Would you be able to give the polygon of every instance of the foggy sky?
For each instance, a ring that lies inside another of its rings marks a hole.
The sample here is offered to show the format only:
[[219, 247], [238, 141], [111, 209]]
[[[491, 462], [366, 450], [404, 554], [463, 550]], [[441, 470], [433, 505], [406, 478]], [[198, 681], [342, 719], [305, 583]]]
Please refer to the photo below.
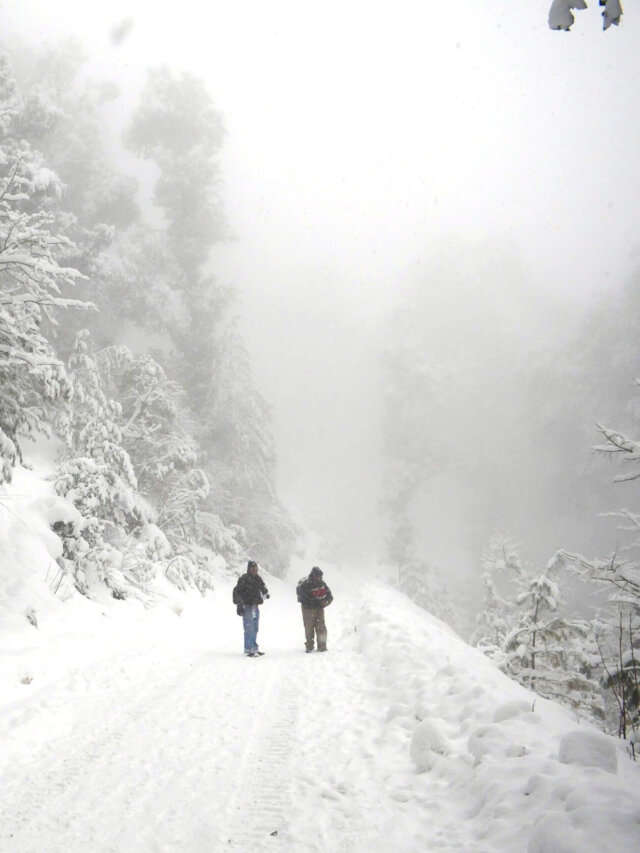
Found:
[[[152, 2], [85, 3], [78, 0], [8, 0], [0, 8], [3, 33], [20, 32], [37, 39], [77, 34], [84, 42], [97, 74], [117, 78], [123, 87], [122, 116], [134, 101], [148, 65], [163, 63], [203, 75], [224, 118], [227, 136], [222, 163], [225, 205], [235, 239], [215, 250], [212, 262], [217, 275], [240, 289], [243, 324], [260, 388], [273, 406], [282, 495], [298, 518], [341, 540], [347, 554], [368, 557], [379, 534], [379, 396], [375, 361], [394, 299], [412, 282], [416, 268], [437, 254], [442, 243], [456, 237], [508, 247], [522, 259], [521, 292], [510, 295], [524, 314], [543, 312], [549, 301], [573, 316], [595, 295], [619, 284], [638, 261], [637, 219], [640, 190], [638, 95], [640, 15], [630, 8], [621, 28], [603, 34], [594, 0], [569, 34], [547, 30], [547, 3], [494, 0], [443, 2], [233, 2], [203, 4], [186, 0], [165, 10]], [[443, 330], [455, 321], [456, 299], [432, 299], [432, 309]], [[112, 29], [129, 16], [134, 25], [116, 45], [108, 36]]]

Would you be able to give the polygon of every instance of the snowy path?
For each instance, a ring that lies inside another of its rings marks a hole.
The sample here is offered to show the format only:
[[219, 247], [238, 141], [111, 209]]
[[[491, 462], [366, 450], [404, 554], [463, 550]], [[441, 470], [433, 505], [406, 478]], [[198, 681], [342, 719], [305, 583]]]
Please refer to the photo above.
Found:
[[[63, 654], [44, 656], [32, 683], [15, 685], [0, 714], [0, 853], [196, 853], [284, 851], [294, 853], [420, 853], [426, 850], [465, 853], [558, 853], [603, 853], [603, 837], [615, 841], [617, 851], [638, 849], [633, 839], [640, 838], [636, 767], [622, 757], [617, 776], [600, 767], [583, 767], [558, 761], [558, 741], [575, 724], [565, 712], [541, 700], [532, 713], [530, 697], [437, 622], [389, 589], [374, 585], [339, 589], [328, 615], [329, 653], [304, 655], [301, 619], [290, 586], [274, 581], [271, 600], [264, 605], [259, 641], [268, 654], [257, 660], [242, 656], [241, 626], [225, 589], [181, 617], [142, 617], [134, 633], [114, 634], [114, 626], [97, 623], [93, 647], [69, 669], [77, 635]], [[607, 806], [606, 822], [591, 805], [593, 789]], [[418, 734], [422, 739], [419, 773], [410, 752]], [[27, 658], [45, 654], [35, 648], [22, 651]], [[67, 668], [54, 670], [61, 658]]]
[[[103, 656], [95, 670], [79, 670], [47, 692], [46, 708], [30, 707], [8, 719], [9, 736], [32, 718], [33, 726], [55, 720], [59, 730], [38, 748], [16, 750], [5, 768], [0, 813], [0, 850], [42, 853], [42, 838], [47, 838], [47, 853], [146, 851], [282, 850], [317, 851], [366, 849], [365, 839], [376, 828], [370, 817], [379, 804], [371, 801], [372, 714], [380, 711], [362, 704], [370, 690], [364, 660], [354, 648], [337, 648], [324, 655], [302, 653], [302, 628], [297, 607], [273, 600], [263, 608], [261, 643], [269, 650], [263, 659], [248, 660], [238, 653], [241, 642], [240, 621], [221, 612], [214, 636], [194, 635], [153, 644], [128, 655]], [[329, 618], [331, 636], [344, 635], [345, 614], [335, 607], [335, 619]]]
[[[0, 817], [3, 834], [12, 826], [11, 841], [3, 840], [5, 850], [40, 851], [43, 832], [51, 841], [50, 851], [197, 850], [212, 849], [237, 828], [240, 838], [247, 839], [269, 822], [269, 830], [276, 828], [285, 804], [274, 783], [279, 775], [286, 779], [286, 745], [279, 712], [284, 686], [277, 683], [278, 665], [202, 653], [192, 662], [172, 660], [167, 667], [166, 649], [156, 657], [147, 657], [143, 673], [136, 666], [116, 668], [116, 679], [104, 672], [89, 685], [90, 692], [76, 698], [76, 717], [71, 733], [52, 742], [46, 749], [5, 781]], [[274, 756], [274, 733], [280, 731], [281, 767], [276, 766], [271, 786], [279, 795], [269, 798], [270, 810], [265, 812], [266, 799], [251, 813], [251, 822], [237, 819], [236, 806], [246, 803], [259, 776], [253, 770]], [[285, 718], [294, 718], [295, 706], [289, 701]], [[246, 676], [249, 666], [255, 667], [251, 678]]]

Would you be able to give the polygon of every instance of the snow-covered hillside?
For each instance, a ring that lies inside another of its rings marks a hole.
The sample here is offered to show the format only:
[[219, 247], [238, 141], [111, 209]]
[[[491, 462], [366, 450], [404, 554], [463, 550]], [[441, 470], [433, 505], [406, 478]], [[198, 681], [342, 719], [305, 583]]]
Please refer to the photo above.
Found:
[[450, 850], [478, 853], [592, 853], [635, 851], [640, 848], [640, 772], [617, 742], [576, 721], [567, 710], [530, 694], [497, 671], [490, 662], [439, 622], [381, 581], [344, 577], [324, 566], [336, 600], [327, 612], [329, 653], [306, 655], [293, 583], [266, 576], [272, 597], [263, 605], [259, 641], [268, 654], [257, 660], [242, 656], [242, 625], [231, 602], [232, 579], [221, 573], [213, 594], [168, 592], [163, 603], [146, 610], [139, 602], [91, 601], [76, 594], [61, 596], [53, 581], [57, 543], [47, 525], [61, 510], [36, 475], [22, 472], [1, 500], [0, 742], [0, 850], [4, 853], [208, 853], [231, 850], [305, 853]]

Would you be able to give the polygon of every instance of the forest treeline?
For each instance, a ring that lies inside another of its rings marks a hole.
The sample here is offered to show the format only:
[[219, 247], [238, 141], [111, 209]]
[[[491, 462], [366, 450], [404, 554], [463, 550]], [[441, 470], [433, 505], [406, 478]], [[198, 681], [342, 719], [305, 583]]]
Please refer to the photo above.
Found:
[[[58, 47], [20, 50], [0, 58], [0, 482], [11, 480], [13, 467], [22, 460], [24, 443], [42, 433], [59, 438], [54, 488], [75, 506], [74, 516], [58, 520], [56, 530], [64, 542], [62, 564], [78, 590], [89, 594], [93, 584], [106, 585], [116, 598], [143, 594], [158, 572], [180, 585], [210, 586], [213, 563], [237, 567], [251, 553], [275, 574], [284, 573], [298, 533], [275, 490], [275, 451], [268, 407], [253, 381], [249, 357], [234, 318], [234, 292], [211, 273], [210, 250], [226, 236], [218, 160], [225, 135], [222, 119], [201, 79], [162, 68], [152, 70], [126, 125], [119, 156], [107, 127], [108, 110], [119, 94], [114, 84], [91, 81], [81, 49], [70, 42]], [[142, 210], [137, 177], [121, 167], [122, 152], [150, 163], [154, 176], [152, 203]]]

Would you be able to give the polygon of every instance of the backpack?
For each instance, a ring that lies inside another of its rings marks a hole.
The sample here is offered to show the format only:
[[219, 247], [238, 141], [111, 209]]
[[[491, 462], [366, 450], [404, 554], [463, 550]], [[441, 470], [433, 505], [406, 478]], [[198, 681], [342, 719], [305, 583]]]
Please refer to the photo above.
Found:
[[296, 587], [296, 594], [298, 602], [302, 603], [302, 587], [304, 583], [307, 579], [306, 575], [305, 577], [301, 578], [298, 583]]

